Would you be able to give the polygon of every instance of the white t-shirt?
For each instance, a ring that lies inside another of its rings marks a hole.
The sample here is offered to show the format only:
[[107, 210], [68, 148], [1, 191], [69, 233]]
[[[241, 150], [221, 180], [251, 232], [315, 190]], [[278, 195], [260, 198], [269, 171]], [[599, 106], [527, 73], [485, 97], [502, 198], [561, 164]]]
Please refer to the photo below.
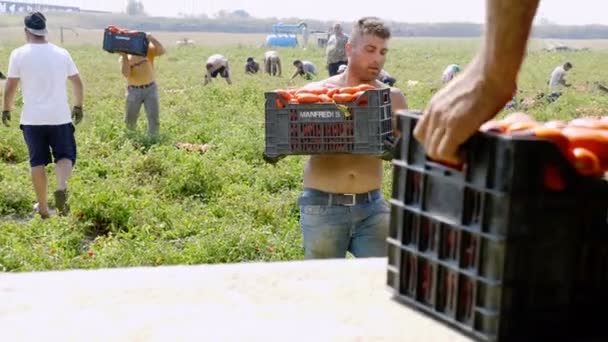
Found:
[[221, 68], [221, 67], [225, 67], [226, 71], [228, 71], [229, 67], [227, 58], [220, 54], [214, 54], [207, 59], [207, 64], [212, 64], [213, 66], [209, 72], [210, 73], [211, 73]]
[[270, 51], [266, 51], [264, 56], [265, 60], [269, 60], [267, 59], [273, 60], [277, 60], [279, 57], [279, 55], [277, 51], [271, 50]]
[[33, 44], [28, 43], [12, 51], [10, 56], [7, 77], [20, 79], [24, 105], [20, 121], [21, 125], [59, 125], [72, 122], [66, 85], [68, 77], [79, 73], [68, 51], [51, 43]]
[[311, 73], [316, 75], [316, 68], [314, 64], [312, 62], [308, 61], [304, 60], [306, 61], [302, 61], [303, 69], [305, 73]]
[[452, 80], [456, 74], [460, 71], [460, 67], [456, 64], [451, 64], [446, 67], [442, 74], [442, 82], [446, 83]]
[[566, 73], [565, 69], [561, 66], [557, 66], [554, 70], [551, 75], [549, 86], [551, 90], [557, 90], [561, 87], [561, 82], [564, 78], [566, 74]]

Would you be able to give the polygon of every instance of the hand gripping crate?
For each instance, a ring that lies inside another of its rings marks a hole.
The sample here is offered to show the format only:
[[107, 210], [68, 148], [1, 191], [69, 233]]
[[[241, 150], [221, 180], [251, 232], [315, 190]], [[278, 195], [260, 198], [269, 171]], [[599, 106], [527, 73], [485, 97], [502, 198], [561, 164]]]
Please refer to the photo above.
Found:
[[382, 155], [391, 141], [392, 133], [392, 116], [390, 94], [390, 88], [369, 90], [364, 93], [356, 100], [350, 103], [341, 104], [327, 103], [303, 104], [293, 104], [289, 103], [274, 92], [265, 92], [265, 122], [266, 142], [264, 154], [265, 158], [278, 158], [288, 155], [307, 155], [345, 153], [352, 154]]
[[145, 32], [136, 32], [118, 31], [107, 28], [104, 30], [103, 49], [111, 53], [120, 52], [131, 54], [131, 55], [146, 56], [148, 51], [148, 42]]
[[[512, 137], [480, 132], [465, 144], [465, 164], [460, 171], [430, 161], [412, 133], [418, 118], [417, 113], [398, 115], [398, 126], [402, 134], [393, 163], [393, 177], [387, 282], [397, 300], [463, 332], [479, 341], [608, 341], [608, 332], [605, 328], [605, 310], [608, 306], [608, 223], [608, 185], [605, 180], [580, 176], [552, 142], [530, 137]], [[564, 191], [553, 191], [550, 185], [557, 177], [564, 185]]]

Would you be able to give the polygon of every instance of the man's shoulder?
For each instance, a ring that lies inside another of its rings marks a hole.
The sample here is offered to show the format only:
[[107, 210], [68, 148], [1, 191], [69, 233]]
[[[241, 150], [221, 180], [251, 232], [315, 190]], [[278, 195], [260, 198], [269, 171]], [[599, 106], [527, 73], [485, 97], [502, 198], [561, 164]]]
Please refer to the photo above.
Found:
[[153, 58], [157, 57], [157, 52], [158, 50], [156, 46], [152, 45], [148, 47], [148, 50], [146, 56], [148, 58], [155, 59]]
[[400, 96], [405, 94], [404, 93], [400, 88], [394, 87], [389, 87], [391, 95], [396, 95]]
[[26, 44], [22, 45], [12, 50], [12, 52], [16, 52], [23, 51], [29, 48], [29, 44]]
[[393, 108], [396, 110], [405, 109], [407, 108], [407, 100], [404, 92], [399, 88], [394, 87], [390, 87], [390, 92], [391, 102], [395, 104], [397, 108]]
[[62, 47], [56, 45], [52, 43], [47, 43], [48, 45], [48, 49], [47, 51], [53, 54], [65, 57], [67, 57], [71, 58], [71, 56], [68, 50]]
[[11, 51], [11, 56], [16, 57], [22, 54], [28, 50], [29, 50], [29, 44], [25, 44], [21, 46], [16, 48]]

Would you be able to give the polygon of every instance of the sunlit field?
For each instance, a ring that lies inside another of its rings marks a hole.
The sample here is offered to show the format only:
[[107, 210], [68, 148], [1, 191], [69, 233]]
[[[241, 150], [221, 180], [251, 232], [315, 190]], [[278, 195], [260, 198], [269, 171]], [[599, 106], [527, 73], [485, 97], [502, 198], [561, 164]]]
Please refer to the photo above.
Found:
[[[0, 127], [0, 271], [20, 271], [153, 265], [215, 263], [299, 259], [303, 257], [296, 200], [302, 187], [302, 174], [305, 157], [288, 157], [271, 166], [262, 160], [264, 145], [264, 92], [291, 85], [300, 86], [307, 82], [299, 78], [291, 84], [288, 80], [293, 71], [291, 63], [295, 58], [313, 61], [320, 71], [319, 78], [328, 77], [324, 65], [324, 53], [312, 38], [309, 48], [279, 49], [284, 65], [283, 78], [274, 78], [261, 74], [252, 76], [244, 73], [244, 62], [249, 55], [261, 62], [264, 54], [263, 35], [157, 33], [169, 52], [155, 61], [161, 105], [161, 136], [156, 141], [145, 137], [145, 115], [142, 110], [137, 133], [127, 133], [123, 123], [126, 83], [121, 74], [117, 56], [101, 50], [102, 31], [65, 31], [63, 45], [70, 50], [85, 83], [85, 120], [77, 127], [78, 159], [70, 185], [70, 216], [42, 220], [31, 213], [35, 198], [29, 177], [28, 154], [17, 122], [21, 105], [19, 96], [10, 128]], [[555, 53], [542, 51], [543, 42], [533, 41], [519, 80], [518, 98], [535, 99], [538, 94], [547, 91], [547, 81], [554, 67], [568, 60], [575, 64], [567, 79], [573, 84], [557, 102], [530, 101], [524, 109], [539, 120], [603, 114], [608, 108], [608, 95], [596, 89], [596, 82], [608, 82], [608, 70], [605, 66], [608, 44], [604, 41], [567, 42], [578, 47], [591, 47], [590, 51]], [[466, 65], [478, 48], [479, 40], [419, 39], [392, 39], [385, 69], [399, 80], [396, 85], [406, 94], [411, 108], [421, 110], [439, 88], [441, 72], [450, 62]], [[234, 85], [229, 86], [220, 78], [208, 86], [202, 87], [204, 62], [208, 56], [220, 52], [229, 58]], [[0, 70], [6, 72], [10, 51], [22, 43], [22, 28], [2, 28], [0, 32]], [[190, 152], [175, 147], [180, 142], [212, 145], [206, 153]], [[389, 197], [391, 185], [390, 165], [385, 164], [384, 193]], [[176, 41], [184, 37], [194, 40], [194, 45], [177, 47]], [[59, 44], [59, 32], [53, 31], [49, 39]]]

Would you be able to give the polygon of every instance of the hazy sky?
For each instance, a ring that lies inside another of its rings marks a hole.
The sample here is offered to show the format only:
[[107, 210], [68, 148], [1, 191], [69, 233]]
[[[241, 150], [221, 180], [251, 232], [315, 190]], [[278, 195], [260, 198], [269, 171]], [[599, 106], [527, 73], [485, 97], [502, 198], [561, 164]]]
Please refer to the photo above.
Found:
[[[374, 15], [391, 20], [410, 22], [461, 21], [484, 22], [485, 0], [382, 0], [377, 2], [366, 0], [337, 1], [317, 0], [171, 0], [143, 0], [144, 7], [148, 14], [158, 16], [175, 16], [179, 13], [200, 13], [213, 14], [222, 9], [232, 10], [243, 9], [257, 17], [287, 17], [294, 16], [314, 19], [351, 21], [366, 15]], [[560, 24], [608, 24], [608, 0], [542, 0], [537, 19], [542, 17]], [[124, 11], [127, 1], [123, 0], [31, 0], [32, 2], [62, 4], [80, 6], [81, 8], [114, 11]], [[382, 5], [370, 6], [370, 2]], [[287, 6], [287, 2], [295, 5]], [[295, 12], [296, 7], [299, 12]]]

